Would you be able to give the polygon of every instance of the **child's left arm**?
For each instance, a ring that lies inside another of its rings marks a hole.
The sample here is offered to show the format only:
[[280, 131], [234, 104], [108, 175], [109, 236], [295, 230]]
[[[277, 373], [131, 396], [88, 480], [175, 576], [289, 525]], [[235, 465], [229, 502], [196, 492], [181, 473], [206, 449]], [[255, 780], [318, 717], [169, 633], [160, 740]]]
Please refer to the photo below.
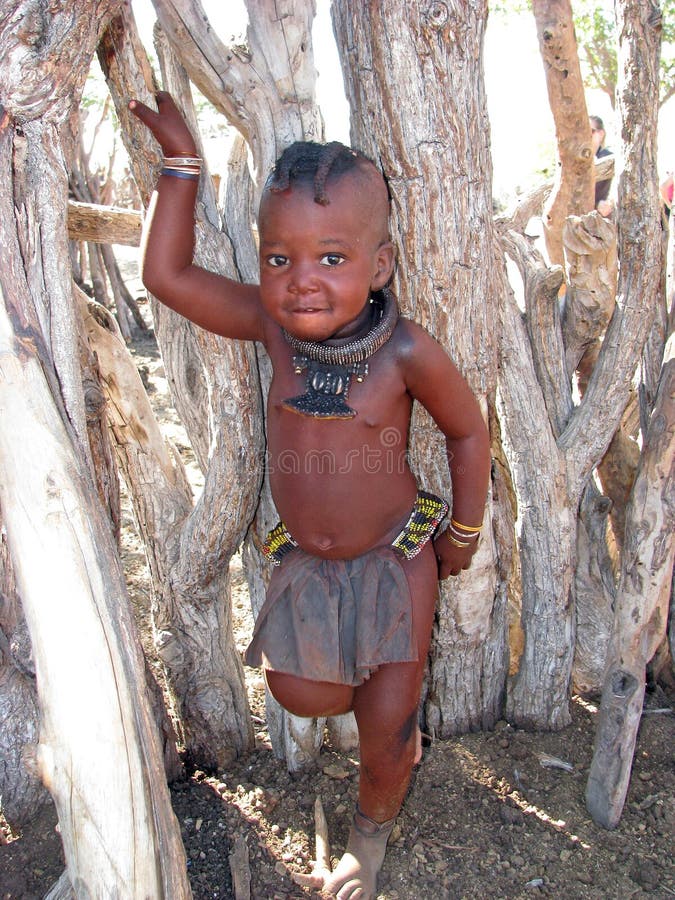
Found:
[[448, 526], [435, 540], [434, 545], [439, 564], [439, 573], [441, 580], [468, 568], [478, 545], [489, 481], [491, 461], [489, 434], [477, 402], [468, 385], [439, 343], [418, 325], [405, 321], [406, 339], [403, 343], [403, 358], [406, 383], [409, 393], [425, 407], [445, 436], [453, 497], [451, 520]]

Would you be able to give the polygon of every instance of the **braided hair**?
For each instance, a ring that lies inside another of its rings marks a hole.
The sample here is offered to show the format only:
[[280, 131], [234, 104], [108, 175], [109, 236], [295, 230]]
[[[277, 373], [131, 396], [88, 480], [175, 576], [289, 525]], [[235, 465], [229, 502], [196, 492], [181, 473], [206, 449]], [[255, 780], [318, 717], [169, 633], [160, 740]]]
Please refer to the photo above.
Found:
[[275, 193], [287, 190], [293, 181], [300, 184], [312, 184], [314, 191], [314, 201], [322, 205], [329, 205], [329, 200], [326, 193], [326, 184], [330, 176], [340, 176], [356, 169], [364, 163], [372, 164], [368, 158], [337, 141], [325, 144], [303, 141], [294, 143], [287, 148], [278, 159], [266, 185], [268, 189]]

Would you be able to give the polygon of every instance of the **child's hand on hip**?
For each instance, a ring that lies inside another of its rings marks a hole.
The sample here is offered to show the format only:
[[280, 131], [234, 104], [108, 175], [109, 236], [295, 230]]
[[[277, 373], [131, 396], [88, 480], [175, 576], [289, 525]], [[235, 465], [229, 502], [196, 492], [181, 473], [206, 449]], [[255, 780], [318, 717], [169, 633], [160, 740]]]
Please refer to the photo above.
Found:
[[169, 93], [159, 91], [155, 94], [158, 110], [154, 111], [144, 104], [134, 99], [129, 102], [129, 109], [141, 122], [147, 126], [160, 145], [165, 156], [196, 156], [195, 142], [181, 114]]

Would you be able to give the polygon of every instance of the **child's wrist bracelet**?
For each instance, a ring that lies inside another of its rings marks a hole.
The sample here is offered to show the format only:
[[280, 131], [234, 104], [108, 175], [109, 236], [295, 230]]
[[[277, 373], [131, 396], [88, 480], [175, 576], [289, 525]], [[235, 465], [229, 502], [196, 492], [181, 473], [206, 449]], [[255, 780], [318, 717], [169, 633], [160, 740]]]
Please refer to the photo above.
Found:
[[184, 171], [179, 169], [174, 169], [170, 167], [163, 167], [160, 172], [160, 175], [164, 175], [172, 177], [195, 181], [199, 181], [199, 174], [195, 172]]
[[452, 536], [449, 531], [446, 531], [446, 535], [450, 543], [459, 548], [464, 549], [472, 545], [472, 542], [465, 542], [459, 541]]
[[163, 157], [163, 164], [166, 166], [189, 166], [199, 168], [202, 166], [202, 158], [194, 156], [186, 156], [181, 156]]
[[482, 529], [482, 524], [478, 526], [467, 526], [460, 523], [452, 517], [451, 519], [451, 523], [455, 528], [468, 533], [479, 533]]
[[451, 532], [457, 539], [461, 540], [465, 540], [471, 542], [478, 539], [480, 535], [479, 533], [470, 534], [459, 531], [456, 527], [451, 524], [447, 526], [449, 532]]

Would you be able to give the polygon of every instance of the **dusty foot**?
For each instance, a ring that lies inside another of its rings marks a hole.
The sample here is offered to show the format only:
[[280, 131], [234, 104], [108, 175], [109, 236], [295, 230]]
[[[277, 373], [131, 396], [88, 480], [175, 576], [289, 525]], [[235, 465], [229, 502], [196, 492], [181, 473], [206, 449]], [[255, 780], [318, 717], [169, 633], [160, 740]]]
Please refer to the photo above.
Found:
[[331, 872], [325, 868], [315, 869], [310, 875], [296, 874], [292, 877], [296, 883], [318, 890], [322, 896], [335, 897], [339, 900], [373, 900], [376, 896], [377, 877], [384, 859], [387, 842], [395, 822], [395, 818], [379, 825], [361, 813], [357, 808], [350, 833], [346, 850], [335, 870]]

